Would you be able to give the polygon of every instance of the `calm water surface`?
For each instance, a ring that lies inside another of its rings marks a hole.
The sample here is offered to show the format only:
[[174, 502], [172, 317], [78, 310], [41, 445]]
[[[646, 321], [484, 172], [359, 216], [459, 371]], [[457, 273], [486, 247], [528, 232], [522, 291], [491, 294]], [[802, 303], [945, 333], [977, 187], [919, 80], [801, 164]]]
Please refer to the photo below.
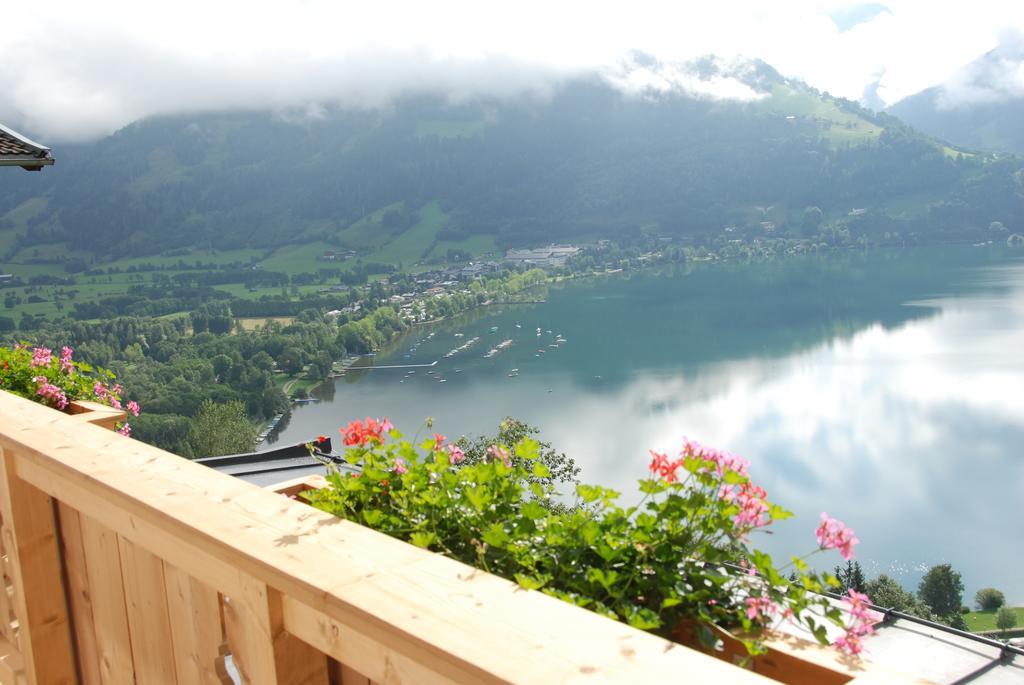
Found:
[[[772, 263], [711, 265], [587, 280], [547, 289], [545, 304], [496, 307], [416, 331], [371, 361], [376, 365], [438, 362], [435, 376], [398, 369], [358, 370], [320, 390], [323, 403], [298, 407], [276, 439], [288, 443], [331, 432], [354, 417], [387, 416], [409, 436], [430, 416], [445, 436], [493, 433], [503, 416], [514, 416], [542, 428], [542, 437], [583, 465], [582, 480], [615, 487], [631, 498], [648, 462], [647, 449], [673, 450], [684, 435], [747, 457], [755, 480], [797, 516], [756, 541], [778, 556], [810, 551], [818, 515], [824, 510], [853, 526], [861, 539], [858, 557], [870, 576], [888, 572], [913, 590], [926, 567], [947, 561], [964, 575], [967, 604], [983, 585], [1002, 588], [1012, 603], [1024, 604], [1024, 515], [1024, 256], [996, 249], [944, 248], [780, 260]], [[476, 346], [447, 360], [442, 355], [474, 335], [482, 338]], [[515, 341], [508, 350], [488, 360], [482, 354], [506, 338]], [[818, 566], [838, 564], [838, 556], [822, 554]], [[559, 334], [567, 341], [551, 347]]]

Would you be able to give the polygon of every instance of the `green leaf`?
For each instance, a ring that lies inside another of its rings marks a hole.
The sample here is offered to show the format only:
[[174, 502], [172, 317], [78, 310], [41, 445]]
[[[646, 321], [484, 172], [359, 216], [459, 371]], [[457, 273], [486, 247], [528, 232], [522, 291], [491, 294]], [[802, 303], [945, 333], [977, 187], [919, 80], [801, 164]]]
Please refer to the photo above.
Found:
[[533, 464], [533, 476], [540, 478], [546, 478], [551, 476], [551, 472], [548, 466], [541, 462], [538, 461]]
[[584, 484], [577, 484], [576, 489], [577, 493], [584, 503], [592, 503], [601, 497], [602, 493], [602, 488]]
[[514, 452], [516, 456], [524, 460], [533, 461], [538, 458], [539, 450], [539, 446], [537, 442], [529, 438], [524, 438], [515, 445]]
[[418, 531], [411, 534], [410, 541], [415, 546], [423, 548], [429, 548], [432, 543], [436, 540], [436, 535], [431, 532], [422, 532]]
[[383, 519], [385, 513], [380, 510], [376, 509], [364, 509], [361, 513], [364, 520], [368, 526], [373, 527]]
[[591, 520], [585, 523], [579, 530], [580, 535], [586, 544], [591, 545], [595, 542], [600, 534], [601, 530], [598, 524]]
[[493, 523], [482, 536], [484, 541], [489, 545], [500, 548], [506, 545], [511, 539], [504, 529], [503, 523]]
[[648, 608], [644, 607], [638, 609], [626, 617], [627, 623], [632, 627], [643, 630], [652, 630], [660, 627], [662, 623], [660, 619], [655, 612]]
[[464, 493], [466, 497], [475, 510], [479, 512], [485, 508], [490, 499], [490, 495], [485, 490], [471, 487], [465, 490]]
[[545, 582], [533, 576], [529, 576], [521, 573], [516, 573], [514, 577], [517, 583], [522, 587], [529, 590], [538, 590], [545, 586]]
[[533, 500], [522, 505], [521, 510], [520, 509], [522, 516], [532, 519], [537, 519], [546, 517], [548, 511], [541, 505]]

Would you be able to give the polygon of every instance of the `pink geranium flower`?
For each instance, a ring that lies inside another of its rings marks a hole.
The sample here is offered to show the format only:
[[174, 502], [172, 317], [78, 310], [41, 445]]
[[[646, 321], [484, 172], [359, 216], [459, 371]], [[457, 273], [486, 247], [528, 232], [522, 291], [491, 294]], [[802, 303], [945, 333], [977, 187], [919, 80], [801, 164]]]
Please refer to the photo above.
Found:
[[33, 357], [31, 363], [32, 367], [39, 367], [48, 366], [51, 362], [53, 357], [52, 352], [49, 348], [33, 348]]
[[463, 450], [455, 444], [449, 444], [447, 447], [449, 454], [449, 458], [450, 464], [455, 465], [463, 462], [465, 458]]
[[837, 549], [845, 560], [850, 560], [853, 556], [853, 546], [859, 543], [859, 539], [855, 536], [854, 531], [839, 520], [829, 517], [827, 513], [821, 512], [821, 523], [815, 531], [819, 546], [822, 550]]
[[511, 466], [510, 454], [508, 450], [502, 447], [496, 445], [492, 445], [486, 449], [488, 454], [495, 461], [500, 460], [506, 467]]
[[61, 351], [60, 360], [60, 367], [62, 371], [69, 373], [74, 369], [72, 361], [73, 349], [64, 345]]

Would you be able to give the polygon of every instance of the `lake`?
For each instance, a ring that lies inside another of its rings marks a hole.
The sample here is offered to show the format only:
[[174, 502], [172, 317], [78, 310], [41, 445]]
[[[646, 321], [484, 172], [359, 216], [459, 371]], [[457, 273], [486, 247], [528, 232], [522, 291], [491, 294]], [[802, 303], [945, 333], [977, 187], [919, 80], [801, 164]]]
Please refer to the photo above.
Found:
[[[684, 435], [750, 459], [753, 478], [796, 516], [755, 541], [780, 559], [812, 549], [818, 516], [824, 510], [853, 527], [862, 541], [857, 556], [869, 577], [886, 572], [913, 590], [927, 566], [948, 562], [963, 574], [967, 605], [981, 586], [1002, 588], [1011, 604], [1024, 605], [1021, 511], [1024, 498], [1024, 255], [997, 248], [943, 247], [791, 258], [755, 263], [704, 264], [575, 281], [546, 288], [544, 304], [494, 306], [417, 330], [367, 362], [375, 365], [439, 363], [429, 368], [357, 370], [318, 391], [323, 402], [297, 407], [276, 438], [285, 444], [331, 433], [355, 417], [387, 416], [410, 437], [432, 416], [436, 429], [450, 438], [495, 432], [502, 417], [513, 416], [541, 428], [541, 437], [582, 465], [582, 481], [616, 487], [631, 502], [649, 461], [648, 449], [676, 450]], [[812, 558], [825, 569], [841, 562], [834, 552]], [[478, 344], [447, 359], [442, 355], [478, 335]], [[489, 359], [483, 354], [508, 338], [513, 345]]]

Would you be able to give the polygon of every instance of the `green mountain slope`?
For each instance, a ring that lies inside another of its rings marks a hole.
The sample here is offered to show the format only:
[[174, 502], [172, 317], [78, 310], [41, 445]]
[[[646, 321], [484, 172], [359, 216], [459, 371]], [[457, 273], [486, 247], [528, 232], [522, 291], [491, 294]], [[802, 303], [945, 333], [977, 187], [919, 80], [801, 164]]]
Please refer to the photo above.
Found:
[[[799, 230], [805, 206], [820, 207], [826, 220], [852, 224], [852, 230], [899, 230], [907, 234], [952, 235], [999, 220], [1013, 231], [1024, 231], [1021, 164], [1016, 160], [962, 155], [890, 118], [818, 92], [755, 61], [734, 74], [759, 95], [746, 103], [651, 91], [625, 95], [597, 76], [570, 82], [549, 98], [451, 105], [438, 98], [409, 99], [383, 111], [334, 111], [322, 119], [296, 122], [268, 113], [229, 113], [161, 118], [136, 123], [95, 144], [57, 148], [57, 165], [41, 174], [8, 174], [0, 191], [0, 264], [21, 261], [48, 244], [91, 263], [126, 257], [247, 249], [308, 262], [327, 249], [353, 250], [364, 260], [406, 263], [451, 249], [479, 252], [505, 246], [612, 237], [643, 231], [699, 238], [731, 225], [755, 227], [768, 218], [782, 230]], [[719, 66], [698, 63], [705, 79], [723, 76]]]

